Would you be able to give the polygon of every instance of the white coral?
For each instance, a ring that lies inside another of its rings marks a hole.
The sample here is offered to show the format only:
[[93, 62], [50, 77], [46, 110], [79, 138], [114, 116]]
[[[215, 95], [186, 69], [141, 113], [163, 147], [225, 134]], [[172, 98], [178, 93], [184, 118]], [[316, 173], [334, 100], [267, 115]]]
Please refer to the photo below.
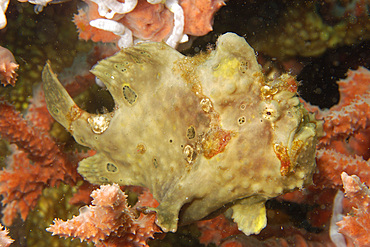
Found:
[[123, 3], [119, 1], [115, 0], [91, 0], [94, 2], [98, 5], [98, 9], [99, 15], [108, 19], [112, 19], [116, 13], [121, 14], [123, 14], [131, 12], [136, 6], [138, 1], [136, 0], [127, 0]]
[[44, 7], [53, 0], [28, 0], [29, 3], [42, 6]]
[[167, 44], [174, 48], [182, 40], [184, 33], [183, 35], [184, 27], [184, 13], [182, 7], [179, 5], [178, 0], [167, 0], [165, 4], [165, 5], [174, 15], [174, 26], [171, 34], [167, 40], [166, 41]]
[[343, 215], [342, 213], [343, 209], [342, 206], [342, 202], [344, 197], [344, 193], [340, 190], [339, 189], [334, 199], [333, 206], [333, 211], [332, 216], [330, 222], [330, 227], [329, 234], [330, 238], [335, 245], [337, 247], [343, 247], [347, 246], [346, 243], [344, 236], [340, 233], [339, 232], [339, 226], [338, 228], [337, 222], [341, 221], [343, 219]]
[[6, 26], [7, 22], [5, 14], [6, 11], [9, 3], [9, 0], [0, 0], [0, 29], [4, 28]]
[[111, 32], [121, 37], [118, 42], [118, 46], [122, 49], [133, 45], [133, 38], [131, 30], [130, 30], [122, 24], [113, 20], [112, 20], [100, 18], [90, 21], [90, 25], [96, 28]]

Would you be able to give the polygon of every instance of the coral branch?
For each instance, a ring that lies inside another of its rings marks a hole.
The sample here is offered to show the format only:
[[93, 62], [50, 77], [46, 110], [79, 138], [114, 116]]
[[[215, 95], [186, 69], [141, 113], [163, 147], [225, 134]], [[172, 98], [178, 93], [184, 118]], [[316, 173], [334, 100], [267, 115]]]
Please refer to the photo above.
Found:
[[[10, 85], [14, 86], [16, 80], [17, 74], [15, 71], [18, 69], [19, 65], [17, 64], [13, 55], [9, 50], [5, 48], [0, 46], [0, 79], [1, 83], [5, 86]], [[0, 2], [0, 13], [1, 11], [1, 0]]]
[[5, 230], [4, 228], [0, 223], [0, 246], [3, 247], [8, 247], [14, 240], [9, 237], [8, 235], [8, 231], [5, 227]]
[[369, 136], [370, 132], [370, 71], [362, 67], [355, 71], [349, 71], [347, 78], [338, 82], [341, 98], [339, 104], [326, 111], [317, 114], [325, 120], [323, 127], [326, 134], [319, 142], [317, 157], [317, 165], [319, 172], [315, 175], [314, 180], [315, 184], [321, 187], [341, 186], [340, 174], [344, 171], [348, 173], [357, 175], [366, 183], [370, 183], [370, 165], [369, 161], [370, 155], [370, 140]]
[[50, 226], [47, 230], [55, 235], [66, 237], [80, 238], [82, 240], [95, 243], [98, 246], [148, 246], [146, 243], [147, 239], [152, 238], [155, 232], [160, 232], [159, 228], [154, 222], [155, 218], [155, 214], [151, 213], [147, 215], [142, 215], [136, 219], [133, 210], [127, 204], [126, 200], [127, 196], [122, 192], [117, 184], [111, 185], [103, 185], [98, 189], [92, 192], [91, 196], [93, 199], [91, 206], [85, 206], [80, 209], [80, 214], [67, 221], [63, 221], [59, 219], [54, 220], [54, 224]]
[[347, 73], [347, 78], [338, 81], [337, 83], [339, 87], [340, 95], [341, 95], [340, 102], [329, 110], [335, 111], [339, 110], [344, 106], [349, 105], [356, 97], [358, 95], [368, 92], [370, 88], [370, 71], [364, 67], [360, 67], [356, 70], [349, 70]]
[[50, 130], [52, 125], [55, 121], [51, 116], [48, 111], [46, 104], [43, 90], [39, 87], [35, 89], [34, 88], [33, 98], [31, 99], [31, 103], [27, 111], [27, 120], [29, 120], [32, 124], [32, 125], [45, 132]]
[[356, 71], [349, 70], [347, 78], [338, 82], [341, 97], [340, 102], [329, 110], [323, 111], [318, 115], [324, 118], [325, 122], [323, 127], [326, 134], [320, 141], [319, 147], [322, 148], [324, 147], [334, 149], [346, 155], [361, 155], [364, 159], [368, 159], [370, 156], [369, 148], [370, 144], [368, 137], [370, 133], [370, 92], [370, 71], [360, 66]]
[[329, 144], [331, 140], [340, 138], [343, 136], [347, 137], [349, 135], [367, 128], [370, 126], [370, 118], [366, 117], [370, 115], [370, 93], [365, 93], [361, 95], [356, 97], [350, 104], [345, 106], [338, 111], [334, 111], [325, 118], [324, 129], [327, 135], [319, 141], [324, 144]]
[[355, 157], [345, 155], [332, 149], [324, 149], [317, 150], [317, 162], [319, 173], [315, 178], [315, 184], [318, 186], [329, 187], [330, 185], [341, 186], [342, 184], [339, 174], [344, 171], [350, 174], [354, 174], [362, 178], [363, 181], [370, 182], [370, 160], [365, 161], [362, 157], [355, 155]]
[[13, 147], [13, 154], [8, 160], [8, 168], [0, 172], [0, 193], [3, 197], [2, 203], [6, 206], [2, 209], [3, 215], [3, 223], [10, 226], [18, 211], [20, 213], [23, 220], [25, 220], [29, 211], [35, 207], [38, 199], [41, 194], [43, 189], [49, 186], [57, 186], [61, 181], [73, 184], [77, 179], [76, 165], [79, 157], [75, 155], [69, 155], [62, 152], [58, 146], [47, 133], [23, 119], [20, 114], [8, 102], [0, 101], [0, 133], [2, 138], [7, 140], [19, 148]]
[[0, 133], [2, 137], [10, 142], [15, 144], [29, 154], [31, 159], [35, 160], [39, 160], [41, 159], [45, 161], [51, 162], [55, 159], [54, 154], [59, 153], [59, 149], [58, 147], [47, 134], [40, 131], [36, 128], [32, 127], [28, 122], [21, 117], [20, 113], [16, 112], [14, 108], [9, 104], [3, 101], [0, 104], [0, 111], [1, 115], [0, 122]]

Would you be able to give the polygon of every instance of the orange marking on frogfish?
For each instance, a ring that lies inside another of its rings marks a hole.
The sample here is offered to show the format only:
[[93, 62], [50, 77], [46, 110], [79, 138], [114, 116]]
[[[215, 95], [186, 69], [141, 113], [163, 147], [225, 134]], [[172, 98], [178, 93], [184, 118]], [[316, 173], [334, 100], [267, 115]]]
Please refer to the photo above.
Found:
[[204, 156], [209, 159], [218, 154], [224, 151], [227, 145], [231, 138], [231, 131], [226, 131], [220, 128], [221, 127], [215, 127], [217, 128], [212, 128], [205, 136], [202, 142], [202, 146], [204, 151]]
[[284, 176], [288, 175], [291, 170], [291, 164], [289, 156], [287, 147], [284, 146], [280, 144], [275, 144], [274, 147], [274, 151], [278, 159], [280, 160], [281, 164], [280, 171], [282, 176]]
[[296, 93], [298, 89], [297, 80], [296, 82], [295, 78], [291, 77], [293, 78], [290, 78], [287, 82], [288, 86], [289, 84], [288, 89], [288, 91], [295, 93]]

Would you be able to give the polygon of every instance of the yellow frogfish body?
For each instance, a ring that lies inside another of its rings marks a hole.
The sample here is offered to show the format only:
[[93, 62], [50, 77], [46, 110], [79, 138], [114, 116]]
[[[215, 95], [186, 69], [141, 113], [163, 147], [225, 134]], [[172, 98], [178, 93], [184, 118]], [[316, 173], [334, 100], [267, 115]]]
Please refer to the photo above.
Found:
[[296, 94], [296, 83], [293, 77], [286, 74], [269, 81], [263, 75], [253, 50], [243, 38], [230, 32], [219, 37], [215, 50], [192, 57], [187, 57], [163, 43], [144, 43], [125, 49], [99, 63], [90, 71], [104, 83], [114, 99], [115, 105], [114, 111], [103, 114], [90, 114], [80, 109], [74, 102], [60, 83], [47, 63], [43, 72], [43, 83], [47, 105], [52, 116], [71, 132], [77, 142], [96, 150], [96, 154], [79, 162], [78, 172], [92, 184], [114, 183], [148, 187], [160, 204], [155, 210], [157, 214], [157, 224], [165, 231], [176, 231], [178, 224], [187, 224], [201, 219], [222, 208], [230, 210], [233, 219], [245, 234], [259, 233], [266, 224], [265, 202], [269, 199], [311, 183], [315, 165], [315, 146], [322, 126], [301, 105]]

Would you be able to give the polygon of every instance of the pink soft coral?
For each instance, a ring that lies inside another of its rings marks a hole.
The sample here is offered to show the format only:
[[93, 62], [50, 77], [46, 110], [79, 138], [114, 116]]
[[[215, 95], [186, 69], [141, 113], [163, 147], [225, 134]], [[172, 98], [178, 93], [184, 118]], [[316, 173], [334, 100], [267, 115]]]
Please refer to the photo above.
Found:
[[4, 228], [0, 223], [0, 246], [3, 247], [8, 247], [14, 240], [9, 237], [8, 235], [8, 231], [5, 227], [5, 230]]
[[54, 222], [47, 230], [53, 233], [53, 235], [59, 235], [65, 237], [79, 238], [86, 241], [95, 243], [96, 246], [148, 246], [146, 240], [153, 237], [154, 232], [160, 232], [159, 228], [155, 223], [155, 214], [151, 213], [135, 218], [135, 211], [127, 205], [126, 196], [117, 184], [111, 185], [103, 185], [98, 189], [92, 192], [91, 196], [93, 199], [91, 206], [85, 206], [80, 209], [80, 215], [73, 217], [71, 220], [63, 221], [57, 218]]
[[15, 71], [18, 69], [19, 65], [17, 64], [13, 55], [9, 50], [5, 48], [0, 46], [0, 79], [1, 83], [5, 86], [10, 85], [14, 86], [16, 81], [17, 74]]

